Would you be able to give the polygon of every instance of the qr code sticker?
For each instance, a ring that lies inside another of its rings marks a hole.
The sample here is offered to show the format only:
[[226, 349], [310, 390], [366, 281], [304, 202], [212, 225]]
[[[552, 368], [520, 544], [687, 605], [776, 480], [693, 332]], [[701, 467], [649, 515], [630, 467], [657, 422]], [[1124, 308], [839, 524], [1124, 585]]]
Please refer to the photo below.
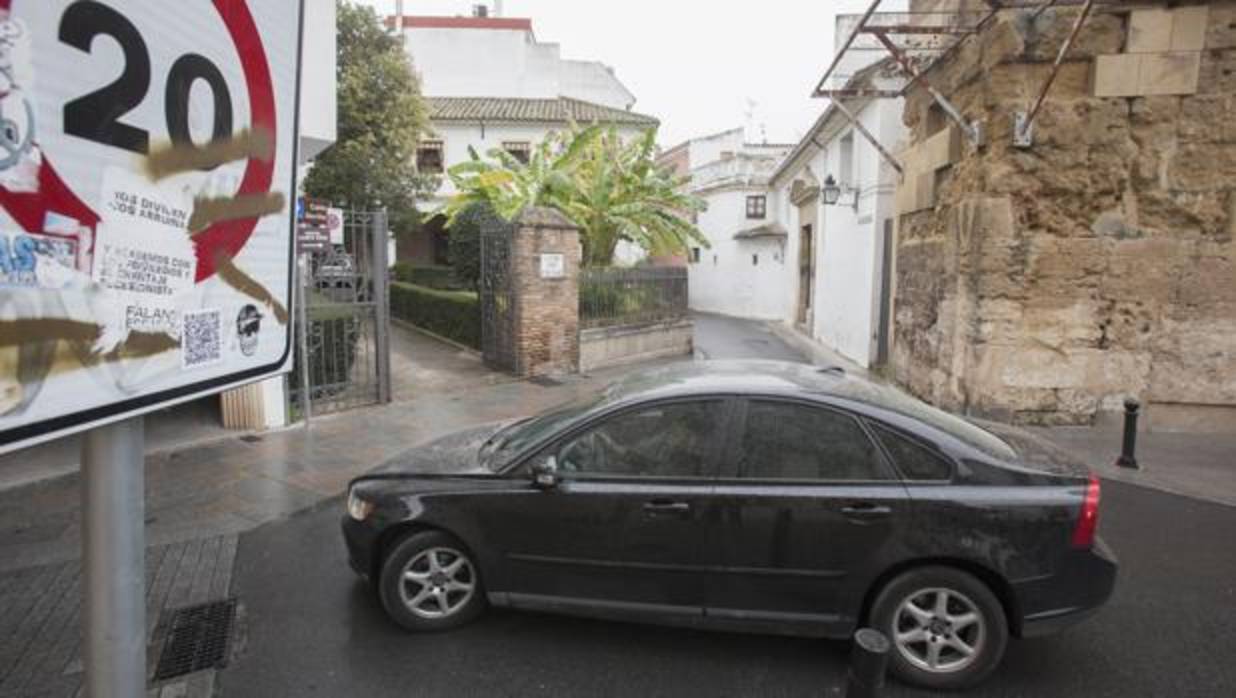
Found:
[[218, 362], [222, 357], [222, 332], [221, 311], [217, 309], [188, 311], [183, 314], [182, 325], [182, 355], [184, 368], [193, 368], [205, 366]]

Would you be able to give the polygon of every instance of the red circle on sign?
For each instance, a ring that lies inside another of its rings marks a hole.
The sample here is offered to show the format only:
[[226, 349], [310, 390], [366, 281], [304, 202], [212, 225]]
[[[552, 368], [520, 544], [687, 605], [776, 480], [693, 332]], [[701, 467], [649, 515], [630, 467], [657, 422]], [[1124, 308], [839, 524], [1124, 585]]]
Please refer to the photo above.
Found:
[[[274, 166], [273, 153], [277, 152], [275, 103], [271, 78], [266, 56], [256, 26], [246, 5], [242, 0], [214, 0], [214, 4], [228, 30], [240, 58], [250, 99], [251, 130], [255, 132], [262, 128], [268, 131], [272, 156], [270, 160], [253, 157], [249, 160], [236, 196], [264, 194], [269, 191], [273, 180]], [[200, 282], [214, 274], [220, 256], [233, 257], [244, 247], [256, 227], [258, 218], [226, 221], [214, 224], [193, 238], [197, 257], [196, 281]]]
[[[251, 131], [264, 129], [268, 134], [272, 154], [277, 152], [276, 113], [272, 81], [266, 55], [256, 26], [244, 0], [213, 0], [213, 4], [225, 25], [239, 55], [250, 100]], [[29, 232], [42, 232], [46, 213], [54, 212], [70, 216], [92, 229], [100, 220], [98, 214], [73, 193], [45, 156], [38, 172], [38, 190], [34, 192], [11, 192], [0, 185], [0, 203], [20, 226]], [[245, 246], [256, 227], [258, 218], [220, 221], [193, 237], [197, 262], [196, 283], [215, 274], [220, 257], [233, 258]], [[261, 195], [269, 192], [273, 181], [274, 157], [268, 160], [256, 157], [249, 158], [236, 196]], [[10, 13], [12, 0], [0, 0], [0, 12]]]

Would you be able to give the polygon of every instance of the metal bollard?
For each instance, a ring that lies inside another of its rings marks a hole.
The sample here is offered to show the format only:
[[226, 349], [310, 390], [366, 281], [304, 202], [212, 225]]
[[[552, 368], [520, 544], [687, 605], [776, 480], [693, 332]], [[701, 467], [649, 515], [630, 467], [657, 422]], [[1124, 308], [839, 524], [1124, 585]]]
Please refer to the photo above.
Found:
[[871, 628], [860, 628], [854, 635], [854, 641], [846, 682], [845, 698], [878, 698], [883, 692], [888, 655], [892, 644], [884, 634]]
[[1129, 468], [1139, 468], [1135, 455], [1138, 414], [1141, 406], [1137, 400], [1130, 398], [1124, 401], [1125, 412], [1122, 451], [1116, 462], [1118, 466]]

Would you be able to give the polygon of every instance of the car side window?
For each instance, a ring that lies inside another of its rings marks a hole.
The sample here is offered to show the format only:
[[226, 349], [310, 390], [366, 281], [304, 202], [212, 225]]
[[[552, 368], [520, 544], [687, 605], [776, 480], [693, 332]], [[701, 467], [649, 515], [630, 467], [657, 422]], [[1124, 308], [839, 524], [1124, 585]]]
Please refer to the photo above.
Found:
[[746, 422], [739, 454], [739, 477], [755, 479], [790, 480], [861, 481], [892, 479], [892, 475], [882, 460], [874, 444], [854, 417], [837, 411], [800, 404], [770, 401], [750, 401], [748, 405]]
[[626, 411], [608, 418], [565, 442], [556, 452], [559, 472], [604, 475], [663, 477], [708, 477], [712, 475], [710, 461], [716, 441], [717, 429], [725, 415], [723, 399], [665, 404]]
[[880, 424], [869, 422], [869, 426], [883, 445], [902, 474], [909, 480], [948, 480], [952, 474], [952, 467], [946, 458], [934, 452], [927, 445]]

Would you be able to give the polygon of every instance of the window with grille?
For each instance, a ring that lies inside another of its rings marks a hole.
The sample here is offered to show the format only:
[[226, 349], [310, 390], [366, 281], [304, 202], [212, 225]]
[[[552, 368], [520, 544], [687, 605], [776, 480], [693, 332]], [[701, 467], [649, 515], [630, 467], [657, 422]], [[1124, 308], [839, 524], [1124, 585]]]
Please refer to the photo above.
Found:
[[422, 141], [418, 146], [416, 154], [416, 163], [418, 171], [423, 174], [441, 174], [444, 170], [443, 145], [442, 141]]
[[746, 217], [749, 219], [764, 219], [766, 216], [766, 196], [762, 195], [754, 195], [746, 197]]
[[501, 144], [503, 149], [521, 163], [527, 164], [530, 156], [530, 142], [515, 142], [505, 141]]

